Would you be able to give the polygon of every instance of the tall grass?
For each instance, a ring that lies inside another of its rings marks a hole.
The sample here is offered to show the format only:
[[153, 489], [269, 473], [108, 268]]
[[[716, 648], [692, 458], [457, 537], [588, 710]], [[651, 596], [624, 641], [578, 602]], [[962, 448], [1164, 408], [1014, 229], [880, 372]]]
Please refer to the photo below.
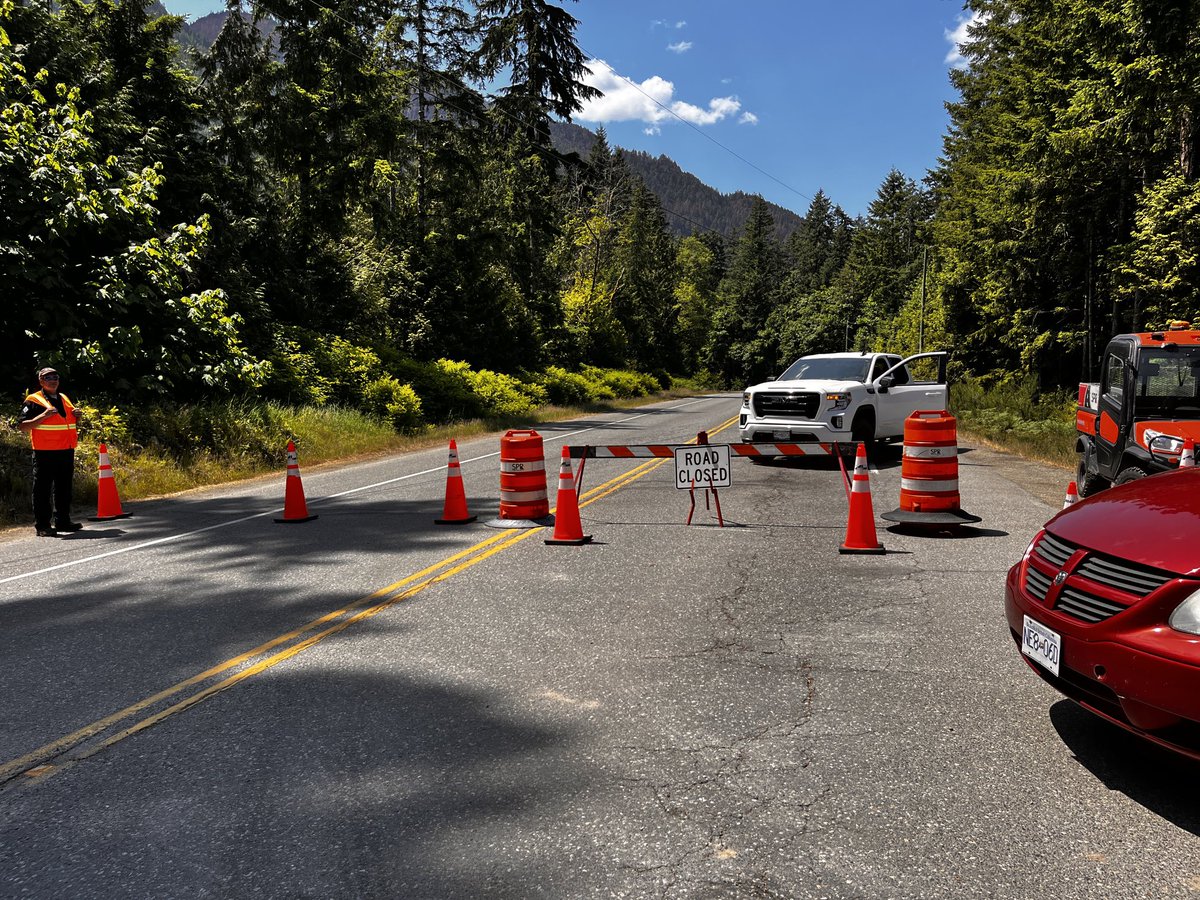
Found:
[[995, 381], [967, 378], [951, 385], [950, 404], [962, 432], [1027, 457], [1070, 468], [1075, 466], [1075, 395], [1067, 392], [1039, 392], [1033, 378], [1009, 378]]

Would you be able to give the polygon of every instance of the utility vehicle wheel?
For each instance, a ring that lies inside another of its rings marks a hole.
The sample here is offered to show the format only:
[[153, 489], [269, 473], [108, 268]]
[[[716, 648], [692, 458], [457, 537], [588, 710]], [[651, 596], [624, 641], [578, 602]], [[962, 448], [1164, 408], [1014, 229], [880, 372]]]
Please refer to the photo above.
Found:
[[1109, 487], [1109, 481], [1094, 473], [1088, 473], [1088, 456], [1081, 456], [1077, 469], [1076, 482], [1079, 498], [1085, 498]]
[[1115, 485], [1120, 485], [1141, 479], [1147, 477], [1147, 473], [1142, 469], [1136, 466], [1131, 466], [1122, 470], [1118, 475], [1114, 482]]

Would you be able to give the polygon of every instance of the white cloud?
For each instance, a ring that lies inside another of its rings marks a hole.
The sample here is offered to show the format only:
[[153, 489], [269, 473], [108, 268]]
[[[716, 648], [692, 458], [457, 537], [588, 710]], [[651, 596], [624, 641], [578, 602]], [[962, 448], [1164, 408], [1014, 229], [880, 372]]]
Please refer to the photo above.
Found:
[[643, 129], [643, 133], [649, 136], [656, 136], [661, 134], [661, 128], [656, 125]]
[[665, 20], [653, 20], [651, 23], [651, 28], [660, 27], [677, 30], [686, 27], [687, 23], [686, 21], [682, 20], [672, 23]]
[[970, 39], [970, 29], [983, 21], [983, 15], [978, 11], [973, 11], [970, 16], [959, 15], [954, 31], [947, 29], [943, 33], [952, 46], [944, 61], [953, 68], [963, 69], [967, 67], [968, 61], [961, 51], [961, 46]]
[[667, 45], [667, 49], [672, 52], [679, 54], [685, 53], [693, 47], [693, 42], [681, 41], [676, 43]]
[[687, 21], [681, 20], [675, 23], [674, 27], [677, 29], [681, 29], [687, 26]]
[[757, 125], [759, 121], [758, 117], [754, 113], [747, 111], [739, 118], [739, 124], [744, 124]]
[[737, 114], [741, 109], [741, 103], [735, 96], [712, 98], [705, 107], [675, 99], [675, 85], [659, 76], [653, 76], [637, 84], [619, 75], [602, 60], [593, 59], [586, 62], [591, 74], [584, 77], [583, 81], [601, 92], [601, 96], [586, 102], [574, 118], [590, 122], [641, 121], [656, 127], [675, 116], [695, 125], [710, 125]]

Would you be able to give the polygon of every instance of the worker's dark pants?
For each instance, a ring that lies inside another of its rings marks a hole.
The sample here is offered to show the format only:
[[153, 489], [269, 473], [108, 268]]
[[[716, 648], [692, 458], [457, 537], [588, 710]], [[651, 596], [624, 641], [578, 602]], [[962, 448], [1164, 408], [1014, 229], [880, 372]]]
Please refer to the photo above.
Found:
[[74, 464], [74, 450], [33, 450], [33, 501], [36, 529], [50, 528], [52, 512], [56, 525], [65, 525], [71, 521], [70, 513]]

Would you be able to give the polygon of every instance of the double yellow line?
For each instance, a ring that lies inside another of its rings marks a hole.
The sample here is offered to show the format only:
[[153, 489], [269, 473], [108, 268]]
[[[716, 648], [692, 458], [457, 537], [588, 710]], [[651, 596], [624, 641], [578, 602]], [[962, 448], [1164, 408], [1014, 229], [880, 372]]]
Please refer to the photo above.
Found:
[[[61, 767], [50, 762], [65, 756], [64, 764], [83, 760], [284, 661], [342, 631], [428, 589], [521, 542], [543, 532], [544, 528], [508, 529], [349, 604], [156, 693], [0, 766], [0, 787], [21, 776], [45, 778]], [[646, 462], [585, 493], [578, 506], [584, 507], [606, 497], [664, 465], [668, 459], [657, 459]], [[227, 676], [103, 738], [110, 729], [222, 674]], [[715, 428], [714, 434], [730, 426], [736, 417]]]

